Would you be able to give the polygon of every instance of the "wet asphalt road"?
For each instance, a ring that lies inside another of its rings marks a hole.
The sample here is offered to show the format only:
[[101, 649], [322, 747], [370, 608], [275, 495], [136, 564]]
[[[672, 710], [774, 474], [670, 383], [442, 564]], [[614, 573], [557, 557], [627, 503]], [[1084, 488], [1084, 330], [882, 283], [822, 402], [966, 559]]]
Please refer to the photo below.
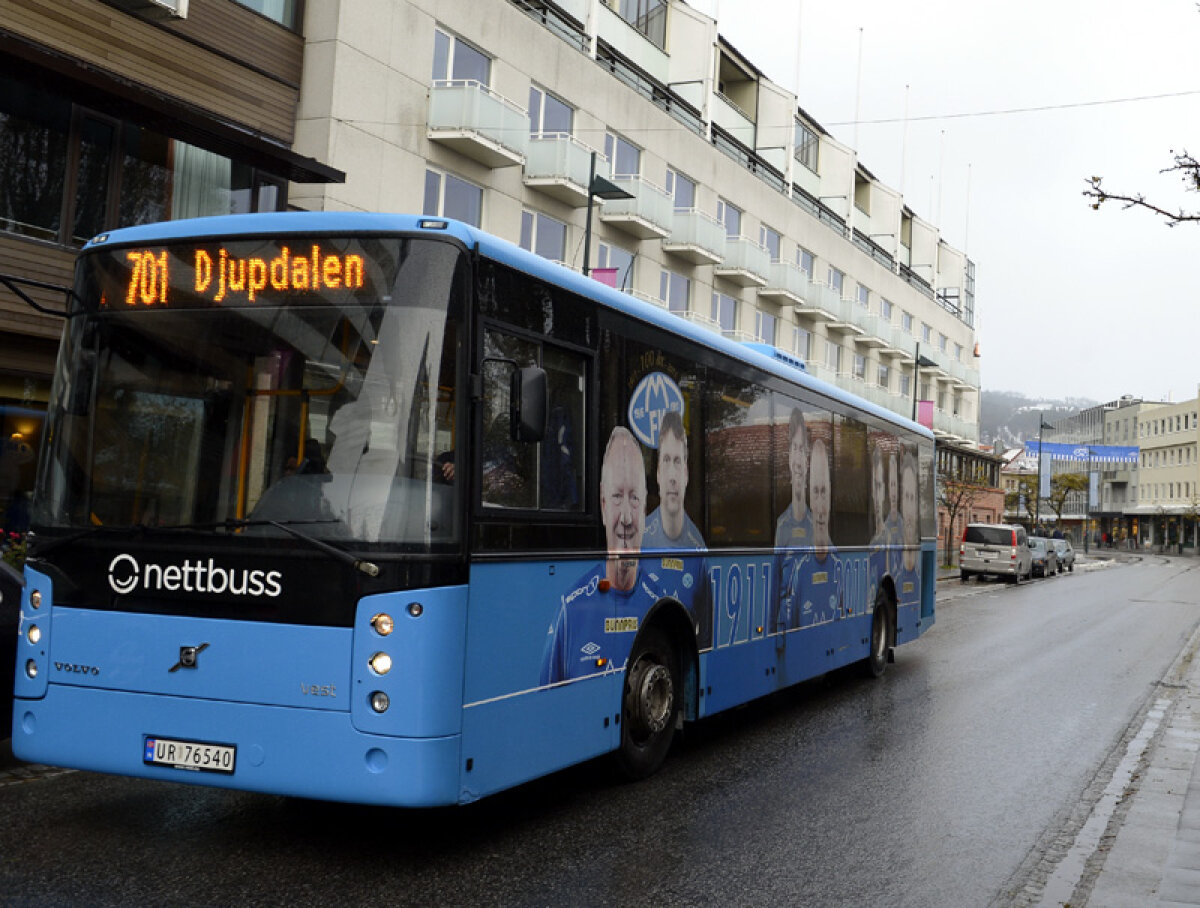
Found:
[[1099, 565], [1014, 588], [995, 583], [942, 582], [936, 626], [920, 641], [902, 648], [881, 682], [842, 672], [691, 728], [661, 773], [640, 785], [619, 783], [599, 763], [588, 764], [466, 808], [415, 812], [314, 803], [69, 772], [0, 782], [0, 905], [213, 905], [244, 904], [517, 905], [640, 904], [960, 906], [1002, 904], [1025, 883], [1025, 870], [1057, 832], [1070, 825], [1091, 783], [1147, 707], [1155, 686], [1200, 621], [1200, 562], [1149, 558], [1131, 565]]

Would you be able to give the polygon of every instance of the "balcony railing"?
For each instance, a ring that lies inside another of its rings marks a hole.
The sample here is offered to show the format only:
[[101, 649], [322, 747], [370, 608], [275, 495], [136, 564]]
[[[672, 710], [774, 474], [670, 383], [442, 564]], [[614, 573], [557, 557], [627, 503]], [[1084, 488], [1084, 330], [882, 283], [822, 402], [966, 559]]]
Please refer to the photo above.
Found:
[[783, 305], [789, 303], [802, 308], [811, 294], [811, 282], [806, 272], [794, 263], [780, 261], [770, 263], [767, 285], [759, 290], [759, 296], [772, 298]]
[[[524, 171], [524, 184], [575, 207], [586, 207], [588, 196], [587, 192], [593, 149], [566, 133], [550, 133], [530, 136]], [[608, 160], [597, 153], [596, 160], [596, 175], [608, 179]]]
[[601, 221], [641, 239], [664, 238], [670, 234], [674, 218], [673, 199], [665, 190], [637, 176], [612, 176], [611, 182], [631, 194], [632, 198], [605, 201], [599, 215]]
[[726, 245], [726, 233], [724, 225], [712, 217], [696, 209], [675, 209], [670, 235], [663, 241], [663, 251], [677, 256], [695, 264], [716, 264], [725, 257]]
[[524, 163], [529, 142], [529, 118], [525, 110], [475, 80], [441, 80], [431, 86], [428, 122], [428, 138], [446, 145], [487, 166], [495, 168]]
[[714, 267], [714, 275], [728, 280], [741, 286], [756, 286], [761, 287], [766, 286], [771, 263], [768, 251], [746, 237], [732, 237], [727, 239], [724, 259]]

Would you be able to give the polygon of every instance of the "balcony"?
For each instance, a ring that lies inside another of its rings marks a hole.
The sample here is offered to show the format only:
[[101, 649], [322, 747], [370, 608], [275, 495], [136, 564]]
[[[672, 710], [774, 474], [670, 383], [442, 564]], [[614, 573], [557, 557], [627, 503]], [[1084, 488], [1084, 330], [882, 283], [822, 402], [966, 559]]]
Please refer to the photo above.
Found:
[[755, 286], [760, 288], [766, 286], [771, 263], [769, 254], [766, 249], [744, 237], [731, 237], [726, 240], [725, 258], [714, 267], [714, 276], [723, 278], [742, 287]]
[[815, 377], [830, 384], [836, 384], [837, 372], [824, 364], [810, 360], [806, 362], [806, 371]]
[[714, 218], [695, 209], [676, 210], [674, 214], [670, 234], [663, 242], [663, 251], [697, 265], [711, 265], [719, 263], [725, 256], [726, 234], [724, 225]]
[[870, 347], [882, 348], [887, 346], [887, 340], [882, 336], [886, 333], [890, 333], [890, 326], [885, 326], [879, 316], [868, 313], [860, 305], [856, 321], [864, 330], [863, 334], [855, 338], [856, 342], [863, 346]]
[[766, 286], [759, 290], [759, 297], [770, 299], [781, 305], [792, 305], [798, 310], [806, 305], [806, 300], [811, 293], [811, 283], [807, 273], [794, 263], [780, 261], [771, 263]]
[[678, 316], [703, 327], [718, 334], [723, 333], [720, 323], [709, 315], [688, 309], [690, 310], [678, 311], [673, 312]]
[[[587, 192], [593, 149], [566, 133], [548, 133], [532, 136], [529, 141], [524, 173], [524, 184], [571, 206], [577, 208], [586, 207], [588, 199]], [[608, 160], [597, 153], [596, 160], [596, 175], [608, 179]]]
[[491, 168], [497, 168], [523, 164], [529, 142], [529, 119], [526, 111], [475, 80], [442, 80], [431, 87], [427, 137]]
[[851, 299], [838, 299], [836, 292], [829, 288], [828, 301], [832, 303], [831, 308], [835, 316], [834, 320], [828, 323], [826, 327], [827, 331], [833, 331], [848, 335], [859, 336], [865, 334], [864, 328], [859, 324], [858, 305], [856, 301]]
[[721, 333], [727, 338], [742, 343], [763, 343], [762, 339], [753, 333], [739, 329], [723, 330]]
[[629, 294], [638, 299], [652, 304], [663, 309], [668, 309], [668, 303], [657, 296], [641, 290], [632, 290]]
[[665, 190], [637, 176], [613, 176], [610, 181], [630, 194], [633, 198], [605, 201], [598, 216], [601, 221], [640, 239], [665, 238], [671, 234], [674, 218], [673, 199]]

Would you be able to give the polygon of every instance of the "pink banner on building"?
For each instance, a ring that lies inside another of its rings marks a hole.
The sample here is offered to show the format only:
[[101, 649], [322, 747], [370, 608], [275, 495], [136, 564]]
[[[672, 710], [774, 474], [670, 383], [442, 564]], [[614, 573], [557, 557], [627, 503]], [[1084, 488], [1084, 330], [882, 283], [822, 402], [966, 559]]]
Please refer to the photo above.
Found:
[[591, 268], [590, 273], [592, 278], [611, 287], [616, 288], [617, 268]]
[[934, 402], [930, 400], [918, 400], [917, 421], [919, 424], [933, 430]]

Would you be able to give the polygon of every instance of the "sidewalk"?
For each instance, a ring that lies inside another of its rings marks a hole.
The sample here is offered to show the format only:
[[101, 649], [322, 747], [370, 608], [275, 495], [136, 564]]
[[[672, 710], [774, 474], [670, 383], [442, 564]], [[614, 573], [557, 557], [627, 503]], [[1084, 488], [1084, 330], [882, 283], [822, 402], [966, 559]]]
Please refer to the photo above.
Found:
[[1104, 861], [1088, 891], [1075, 894], [1083, 897], [1068, 903], [1096, 908], [1131, 908], [1135, 906], [1200, 906], [1200, 740], [1200, 660], [1195, 658], [1199, 633], [1190, 640], [1177, 665], [1164, 678], [1142, 732], [1148, 739], [1125, 781], [1119, 795], [1120, 804], [1095, 848], [1093, 862]]

